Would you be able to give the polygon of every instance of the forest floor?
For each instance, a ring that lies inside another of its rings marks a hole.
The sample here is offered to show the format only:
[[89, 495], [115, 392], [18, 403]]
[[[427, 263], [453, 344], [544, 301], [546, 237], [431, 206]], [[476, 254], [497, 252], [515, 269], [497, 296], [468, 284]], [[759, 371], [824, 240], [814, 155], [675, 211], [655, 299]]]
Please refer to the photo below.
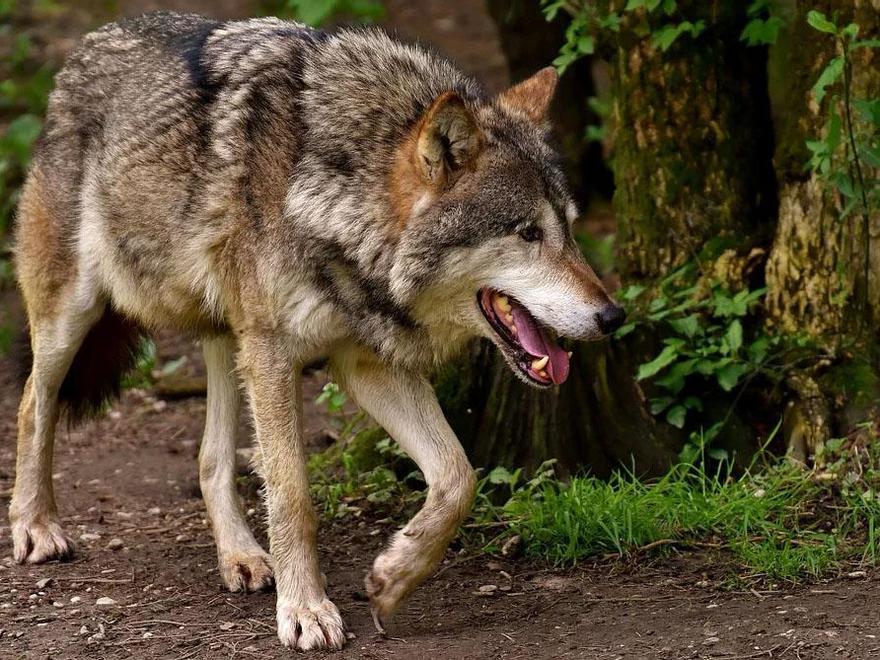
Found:
[[[454, 544], [436, 575], [426, 582], [393, 621], [386, 638], [375, 633], [363, 592], [362, 577], [395, 526], [380, 511], [322, 523], [319, 540], [330, 595], [343, 613], [351, 637], [345, 652], [314, 657], [428, 659], [487, 658], [722, 658], [880, 658], [880, 574], [859, 572], [852, 577], [796, 586], [769, 583], [757, 576], [730, 584], [737, 567], [722, 553], [688, 553], [628, 562], [602, 560], [562, 571], [539, 561], [466, 552]], [[274, 636], [274, 594], [231, 595], [223, 590], [217, 571], [213, 543], [199, 491], [196, 458], [205, 410], [204, 397], [164, 400], [149, 391], [129, 389], [108, 413], [80, 428], [59, 428], [53, 477], [63, 524], [78, 548], [72, 562], [20, 567], [12, 562], [8, 526], [0, 523], [0, 658], [290, 658]], [[0, 359], [0, 508], [5, 511], [14, 483], [15, 419], [19, 390], [12, 358]], [[306, 434], [312, 451], [327, 447], [330, 421], [313, 401], [327, 377], [319, 371], [306, 379]], [[185, 375], [198, 376], [202, 369], [194, 343], [168, 335], [158, 340], [160, 364], [186, 354]], [[243, 493], [257, 535], [265, 543], [262, 507], [250, 480], [242, 479]], [[244, 475], [251, 432], [243, 421], [239, 435]], [[18, 306], [9, 292], [0, 301], [7, 310]]]
[[[494, 658], [721, 658], [880, 658], [880, 574], [870, 572], [849, 578], [797, 586], [745, 580], [730, 588], [734, 566], [728, 556], [710, 553], [687, 553], [633, 562], [600, 561], [562, 570], [534, 560], [463, 552], [454, 544], [437, 574], [428, 580], [394, 619], [386, 638], [375, 633], [363, 593], [363, 576], [394, 526], [379, 513], [324, 522], [319, 539], [329, 592], [346, 619], [351, 637], [346, 650], [328, 657], [421, 659]], [[274, 594], [234, 595], [222, 590], [210, 531], [199, 492], [196, 459], [206, 405], [202, 396], [166, 401], [147, 390], [128, 390], [107, 414], [77, 429], [59, 428], [54, 477], [62, 521], [78, 548], [73, 561], [32, 567], [13, 564], [6, 515], [0, 517], [0, 658], [272, 658], [291, 657], [274, 636]], [[387, 1], [390, 24], [407, 37], [428, 39], [497, 89], [505, 82], [506, 68], [491, 23], [480, 4], [465, 0]], [[20, 391], [12, 358], [0, 359], [0, 508], [5, 514], [14, 479], [16, 412]], [[233, 0], [118, 0], [121, 13], [171, 7], [229, 16], [249, 14], [246, 3]], [[313, 451], [326, 447], [328, 419], [313, 402], [326, 377], [320, 372], [309, 377], [306, 386], [306, 433]], [[201, 367], [193, 344], [168, 335], [158, 341], [160, 364], [186, 354], [185, 374], [197, 375]], [[266, 542], [261, 506], [252, 489], [244, 490], [258, 538]], [[0, 315], [19, 309], [13, 293], [0, 296]], [[238, 438], [242, 449], [250, 445], [250, 430], [244, 421]], [[54, 46], [65, 51], [73, 41], [70, 34]], [[64, 24], [78, 31], [90, 18]]]

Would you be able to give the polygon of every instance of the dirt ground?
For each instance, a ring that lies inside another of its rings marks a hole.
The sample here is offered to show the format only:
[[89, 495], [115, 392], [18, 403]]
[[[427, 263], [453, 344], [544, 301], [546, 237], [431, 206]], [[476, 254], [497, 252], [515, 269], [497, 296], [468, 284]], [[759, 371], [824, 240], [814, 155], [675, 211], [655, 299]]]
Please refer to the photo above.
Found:
[[[602, 562], [562, 571], [536, 561], [462, 553], [454, 545], [437, 574], [415, 593], [382, 638], [374, 630], [363, 594], [362, 577], [394, 525], [376, 516], [325, 523], [319, 536], [330, 593], [348, 624], [350, 639], [345, 651], [312, 657], [430, 659], [487, 658], [722, 658], [867, 658], [880, 655], [880, 575], [873, 574], [797, 587], [771, 585], [736, 591], [722, 589], [733, 568], [725, 558], [711, 555], [680, 555], [628, 565]], [[201, 397], [165, 401], [145, 391], [128, 390], [108, 414], [78, 429], [59, 429], [54, 477], [62, 521], [78, 547], [74, 561], [36, 566], [13, 565], [8, 525], [0, 518], [0, 658], [280, 658], [295, 655], [279, 646], [274, 631], [274, 594], [232, 595], [222, 590], [211, 536], [199, 494], [196, 458], [206, 404]], [[493, 27], [481, 4], [465, 0], [416, 2], [388, 0], [390, 25], [407, 37], [428, 40], [498, 89], [507, 79], [506, 67]], [[15, 416], [19, 393], [11, 359], [0, 360], [0, 504], [5, 512], [14, 482]], [[237, 0], [182, 0], [172, 3], [149, 0], [118, 0], [121, 14], [170, 6], [227, 16], [248, 14]], [[307, 434], [313, 449], [326, 445], [326, 420], [312, 403], [325, 378], [317, 372], [307, 382]], [[165, 362], [182, 354], [191, 356], [184, 370], [196, 374], [201, 368], [192, 343], [169, 335], [160, 341], [160, 356]], [[254, 492], [245, 492], [249, 514], [261, 540], [266, 541], [260, 504]], [[0, 297], [0, 312], [17, 306], [8, 291]], [[240, 447], [250, 446], [250, 429], [242, 423]]]
[[[487, 658], [866, 658], [880, 654], [880, 576], [874, 575], [791, 588], [780, 585], [732, 592], [721, 588], [732, 568], [722, 556], [681, 555], [629, 565], [605, 562], [562, 571], [532, 560], [463, 553], [454, 545], [437, 574], [420, 589], [392, 623], [387, 638], [375, 633], [364, 598], [362, 578], [394, 524], [369, 516], [323, 524], [320, 536], [323, 568], [327, 575], [330, 595], [340, 608], [351, 632], [347, 649], [331, 657], [428, 659]], [[202, 397], [166, 402], [144, 391], [128, 390], [109, 413], [79, 429], [60, 429], [53, 475], [63, 522], [79, 551], [73, 561], [35, 566], [14, 565], [6, 520], [0, 527], [0, 658], [279, 658], [293, 655], [279, 646], [274, 633], [273, 594], [233, 595], [223, 591], [216, 568], [214, 549], [198, 487], [196, 455], [206, 403]], [[15, 413], [18, 391], [11, 359], [0, 364], [0, 506], [8, 504], [14, 477]], [[312, 448], [324, 447], [326, 420], [312, 402], [325, 378], [320, 372], [309, 377], [307, 434]], [[196, 354], [189, 342], [168, 336], [160, 342], [161, 359]], [[261, 508], [255, 494], [244, 489], [250, 517], [265, 542]], [[246, 424], [239, 433], [242, 449], [251, 443]], [[199, 372], [194, 359], [185, 369]]]

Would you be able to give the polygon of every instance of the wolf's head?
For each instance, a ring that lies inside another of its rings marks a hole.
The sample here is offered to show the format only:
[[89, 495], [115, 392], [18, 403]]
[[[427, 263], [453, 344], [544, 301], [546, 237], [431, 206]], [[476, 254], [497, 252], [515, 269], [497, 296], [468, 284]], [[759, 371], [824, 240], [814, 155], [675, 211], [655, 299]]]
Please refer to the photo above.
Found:
[[556, 72], [547, 68], [485, 103], [467, 102], [451, 91], [437, 97], [398, 149], [388, 185], [400, 228], [398, 251], [391, 277], [392, 292], [398, 300], [406, 300], [416, 320], [426, 325], [454, 325], [488, 337], [497, 345], [516, 375], [537, 388], [562, 383], [569, 373], [569, 356], [555, 341], [556, 335], [585, 340], [600, 339], [620, 326], [625, 314], [611, 299], [577, 247], [570, 228], [576, 212], [556, 155], [547, 142], [548, 128], [546, 114], [557, 81]]

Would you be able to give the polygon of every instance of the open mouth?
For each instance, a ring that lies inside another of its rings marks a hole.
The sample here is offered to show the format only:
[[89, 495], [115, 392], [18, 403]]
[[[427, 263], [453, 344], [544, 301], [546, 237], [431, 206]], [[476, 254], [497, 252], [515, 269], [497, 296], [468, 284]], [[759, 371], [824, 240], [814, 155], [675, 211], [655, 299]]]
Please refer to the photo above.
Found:
[[525, 307], [510, 296], [487, 287], [480, 290], [477, 295], [478, 306], [501, 341], [497, 344], [528, 381], [540, 386], [563, 383], [567, 379], [569, 371], [570, 354], [562, 349]]

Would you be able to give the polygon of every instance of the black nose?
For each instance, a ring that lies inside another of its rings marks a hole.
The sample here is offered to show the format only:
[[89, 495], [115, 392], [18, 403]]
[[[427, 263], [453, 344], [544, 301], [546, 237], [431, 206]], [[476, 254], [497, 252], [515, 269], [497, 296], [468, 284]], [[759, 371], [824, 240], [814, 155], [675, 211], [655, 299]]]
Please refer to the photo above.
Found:
[[602, 311], [596, 314], [597, 323], [602, 333], [607, 335], [612, 333], [622, 325], [626, 317], [624, 309], [616, 304], [609, 304], [604, 307]]

